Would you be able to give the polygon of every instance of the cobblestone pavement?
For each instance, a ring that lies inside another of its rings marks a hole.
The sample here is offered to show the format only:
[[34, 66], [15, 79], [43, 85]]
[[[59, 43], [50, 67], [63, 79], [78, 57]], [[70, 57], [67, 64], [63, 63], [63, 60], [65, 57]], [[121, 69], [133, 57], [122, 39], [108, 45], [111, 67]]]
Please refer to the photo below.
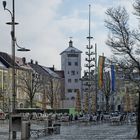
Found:
[[[134, 140], [136, 136], [136, 126], [133, 124], [114, 125], [112, 125], [107, 123], [101, 124], [78, 123], [74, 123], [65, 125], [67, 124], [61, 126], [61, 133], [56, 135], [52, 135], [44, 137], [36, 138], [31, 138], [31, 140], [36, 140], [34, 139], [43, 140], [132, 140], [132, 139]], [[8, 131], [8, 123], [6, 123], [0, 122], [0, 140], [8, 140], [9, 136]], [[41, 127], [37, 125], [33, 127]], [[20, 135], [19, 133], [18, 136]]]
[[77, 125], [63, 126], [62, 126], [61, 130], [61, 134], [59, 135], [53, 135], [46, 138], [40, 140], [129, 140], [134, 139], [136, 136], [136, 127], [133, 125], [125, 125], [127, 124], [117, 126], [113, 125], [113, 126], [109, 124], [103, 124], [91, 125], [79, 124], [75, 124]]

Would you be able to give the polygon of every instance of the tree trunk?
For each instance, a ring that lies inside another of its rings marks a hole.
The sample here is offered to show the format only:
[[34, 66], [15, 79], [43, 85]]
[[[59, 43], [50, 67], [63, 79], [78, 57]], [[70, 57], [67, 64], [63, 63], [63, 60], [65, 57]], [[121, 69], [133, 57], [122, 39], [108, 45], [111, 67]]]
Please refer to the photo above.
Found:
[[54, 98], [54, 97], [51, 97], [51, 107], [53, 110]]
[[33, 108], [33, 98], [30, 98], [30, 107]]
[[109, 112], [109, 97], [107, 95], [106, 100], [106, 112]]
[[139, 90], [139, 95], [138, 108], [138, 112], [137, 125], [137, 138], [140, 139], [140, 92]]

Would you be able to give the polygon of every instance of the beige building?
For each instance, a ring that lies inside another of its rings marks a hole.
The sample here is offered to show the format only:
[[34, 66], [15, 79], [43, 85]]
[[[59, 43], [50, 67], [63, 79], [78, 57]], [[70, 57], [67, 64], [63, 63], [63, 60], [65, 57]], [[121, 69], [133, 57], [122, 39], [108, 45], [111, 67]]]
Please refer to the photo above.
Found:
[[[36, 61], [34, 64], [32, 59], [30, 63], [27, 63], [25, 58], [21, 58], [17, 57], [15, 59], [15, 80], [16, 104], [16, 108], [20, 108], [35, 107], [46, 109], [54, 108], [56, 109], [61, 108], [63, 107], [63, 103], [62, 101], [65, 95], [64, 92], [64, 75], [63, 71], [59, 71], [54, 69], [55, 68], [48, 68], [44, 66], [39, 65]], [[12, 60], [11, 56], [6, 53], [2, 52], [0, 52], [0, 109], [5, 110], [3, 111], [8, 111], [12, 109], [13, 96], [12, 87]]]

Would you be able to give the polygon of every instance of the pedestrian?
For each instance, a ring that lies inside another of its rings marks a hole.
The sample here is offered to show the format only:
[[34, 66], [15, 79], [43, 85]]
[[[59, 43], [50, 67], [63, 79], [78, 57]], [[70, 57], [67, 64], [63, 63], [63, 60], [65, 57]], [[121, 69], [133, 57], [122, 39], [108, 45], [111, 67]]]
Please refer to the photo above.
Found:
[[78, 117], [76, 113], [75, 116], [75, 120], [78, 120]]

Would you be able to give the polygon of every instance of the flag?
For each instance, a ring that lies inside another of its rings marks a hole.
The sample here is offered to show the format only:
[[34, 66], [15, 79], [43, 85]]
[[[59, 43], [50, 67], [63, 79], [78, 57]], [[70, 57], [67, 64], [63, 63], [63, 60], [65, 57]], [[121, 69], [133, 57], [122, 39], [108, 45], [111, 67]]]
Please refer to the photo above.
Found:
[[101, 89], [103, 85], [103, 71], [105, 58], [104, 56], [99, 56], [98, 67], [98, 81], [99, 89]]
[[115, 74], [114, 65], [111, 65], [111, 87], [112, 91], [115, 91]]

